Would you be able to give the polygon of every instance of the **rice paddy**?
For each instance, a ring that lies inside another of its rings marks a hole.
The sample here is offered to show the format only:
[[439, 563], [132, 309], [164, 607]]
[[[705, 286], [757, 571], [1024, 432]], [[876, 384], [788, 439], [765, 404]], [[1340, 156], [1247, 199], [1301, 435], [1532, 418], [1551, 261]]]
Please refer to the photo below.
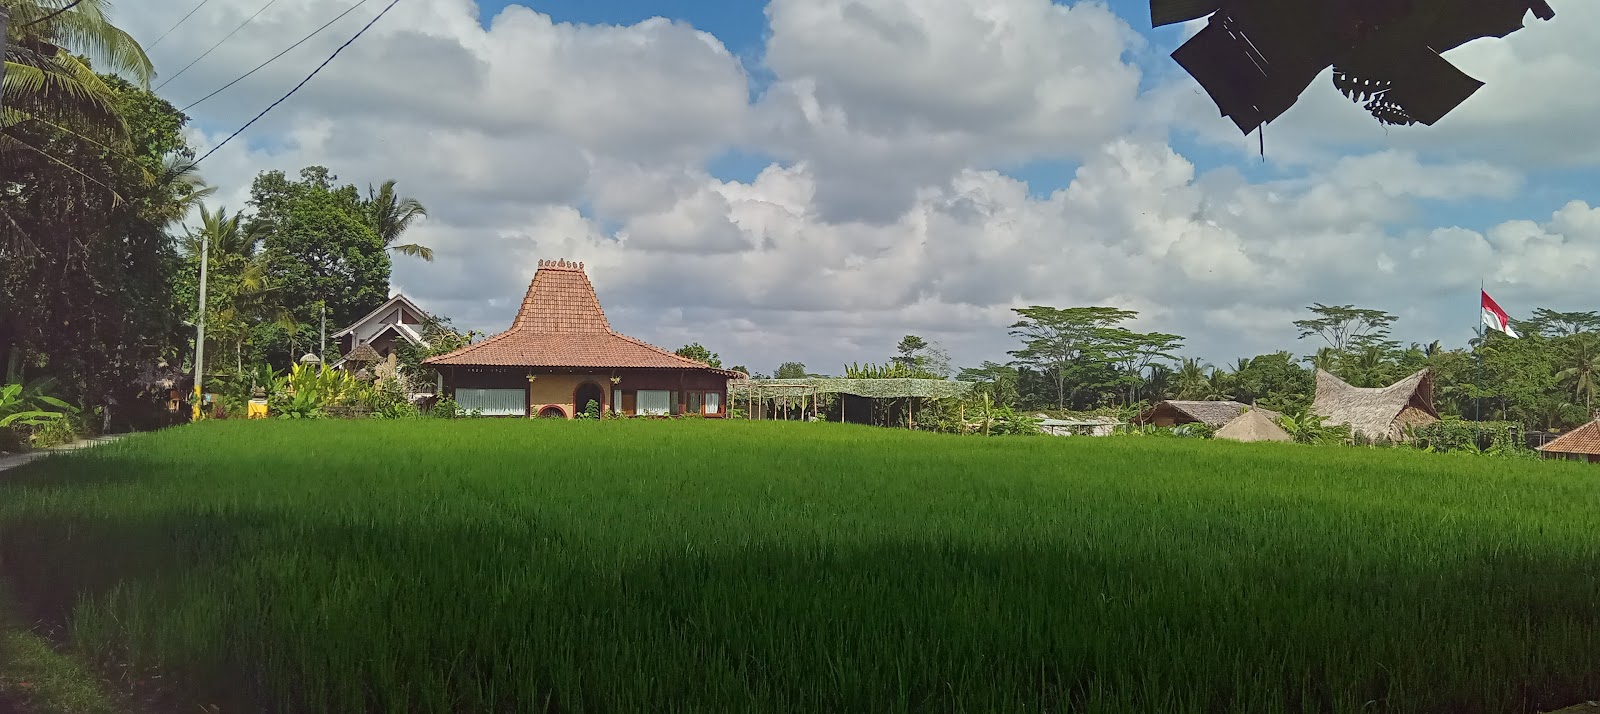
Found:
[[106, 669], [158, 674], [172, 711], [417, 712], [1534, 712], [1600, 696], [1600, 468], [1400, 451], [1236, 444], [1148, 438], [977, 438], [825, 424], [427, 420], [410, 422], [215, 422], [150, 434], [0, 474], [0, 571], [15, 598], [37, 617], [63, 624], [72, 651]]

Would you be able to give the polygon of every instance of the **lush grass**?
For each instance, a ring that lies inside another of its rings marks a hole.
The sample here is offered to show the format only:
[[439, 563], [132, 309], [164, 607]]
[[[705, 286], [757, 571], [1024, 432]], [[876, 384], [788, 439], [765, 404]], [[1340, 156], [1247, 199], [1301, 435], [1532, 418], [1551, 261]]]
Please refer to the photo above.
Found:
[[231, 711], [631, 711], [1514, 712], [1562, 706], [1600, 695], [1600, 468], [1403, 452], [1141, 439], [981, 439], [822, 424], [486, 421], [210, 423], [141, 437], [0, 474], [0, 565], [26, 604], [69, 623], [74, 645], [101, 662], [162, 669], [184, 697]]
[[16, 612], [9, 598], [0, 590], [0, 712], [13, 712], [15, 706], [31, 714], [114, 714], [119, 711], [115, 700], [96, 674], [71, 657], [59, 652], [47, 638], [34, 630]]

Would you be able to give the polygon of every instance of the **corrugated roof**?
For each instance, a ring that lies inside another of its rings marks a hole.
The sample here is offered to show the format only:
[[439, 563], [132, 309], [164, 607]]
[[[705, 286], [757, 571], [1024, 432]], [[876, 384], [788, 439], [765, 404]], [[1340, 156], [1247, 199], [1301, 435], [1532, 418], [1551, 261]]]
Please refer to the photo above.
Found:
[[613, 331], [581, 263], [563, 260], [541, 260], [518, 313], [509, 329], [475, 344], [424, 361], [431, 365], [545, 367], [701, 369], [731, 377], [744, 375], [718, 369]]
[[1600, 455], [1600, 418], [1583, 426], [1573, 429], [1554, 440], [1537, 448], [1541, 452], [1571, 454]]

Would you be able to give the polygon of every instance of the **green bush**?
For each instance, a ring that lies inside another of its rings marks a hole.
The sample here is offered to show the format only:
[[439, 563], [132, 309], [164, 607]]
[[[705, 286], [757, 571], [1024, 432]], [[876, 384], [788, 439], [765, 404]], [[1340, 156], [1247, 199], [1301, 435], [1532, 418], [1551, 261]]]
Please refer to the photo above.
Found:
[[1411, 429], [1412, 445], [1419, 449], [1430, 452], [1454, 452], [1481, 453], [1500, 456], [1527, 455], [1533, 453], [1526, 447], [1524, 427], [1518, 422], [1490, 421], [1477, 422], [1458, 419], [1447, 419]]
[[445, 397], [438, 399], [430, 411], [430, 416], [443, 419], [455, 419], [464, 416], [463, 411], [453, 398]]

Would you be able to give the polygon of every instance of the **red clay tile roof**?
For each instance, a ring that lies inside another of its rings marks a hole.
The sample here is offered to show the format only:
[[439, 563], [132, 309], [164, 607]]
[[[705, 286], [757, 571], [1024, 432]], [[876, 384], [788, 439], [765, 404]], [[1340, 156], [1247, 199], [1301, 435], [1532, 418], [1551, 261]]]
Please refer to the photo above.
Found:
[[1555, 453], [1594, 455], [1600, 455], [1600, 418], [1581, 427], [1575, 428], [1558, 438], [1539, 447], [1540, 451]]
[[592, 285], [583, 270], [583, 264], [564, 260], [554, 261], [542, 260], [516, 317], [508, 330], [472, 345], [424, 361], [431, 365], [542, 367], [639, 368], [693, 369], [706, 370], [732, 377], [736, 373], [716, 369], [611, 330]]

